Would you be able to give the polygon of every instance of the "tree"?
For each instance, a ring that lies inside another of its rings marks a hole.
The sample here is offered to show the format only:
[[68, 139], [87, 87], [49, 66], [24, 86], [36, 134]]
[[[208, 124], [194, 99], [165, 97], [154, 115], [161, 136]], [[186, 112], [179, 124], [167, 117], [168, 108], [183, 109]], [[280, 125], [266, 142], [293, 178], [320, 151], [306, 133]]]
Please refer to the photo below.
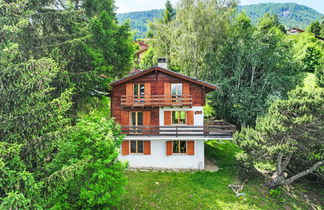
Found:
[[302, 177], [314, 173], [320, 175], [323, 171], [322, 165], [324, 165], [324, 154], [322, 148], [323, 143], [324, 127], [323, 120], [324, 114], [323, 110], [324, 98], [324, 88], [316, 88], [308, 89], [299, 87], [290, 92], [288, 100], [278, 100], [271, 105], [268, 112], [265, 116], [258, 118], [255, 129], [247, 127], [242, 129], [240, 133], [236, 134], [234, 138], [236, 142], [243, 151], [236, 157], [251, 168], [258, 162], [267, 161], [274, 164], [276, 168], [271, 178], [266, 184], [269, 188], [274, 188], [278, 186], [290, 184]]
[[321, 27], [319, 21], [315, 21], [311, 23], [308, 29], [308, 31], [312, 33], [316, 36], [321, 36]]
[[48, 167], [49, 173], [48, 181], [49, 181], [48, 189], [51, 193], [46, 207], [69, 209], [89, 208], [90, 209], [100, 209], [116, 207], [121, 200], [121, 196], [125, 191], [124, 187], [126, 183], [126, 179], [122, 173], [125, 168], [125, 164], [120, 162], [117, 158], [119, 153], [119, 147], [122, 141], [123, 137], [120, 133], [120, 129], [117, 127], [112, 119], [109, 120], [104, 117], [92, 113], [92, 116], [84, 117], [78, 122], [76, 126], [70, 129], [68, 134], [61, 139], [58, 143], [58, 153]]
[[166, 24], [167, 24], [173, 20], [176, 16], [176, 12], [171, 3], [170, 0], [167, 0], [166, 5], [165, 3], [165, 7], [166, 9], [164, 10], [163, 19], [163, 23]]
[[115, 16], [115, 8], [113, 0], [94, 1], [86, 0], [60, 1], [43, 0], [42, 3], [35, 3], [30, 6], [31, 10], [35, 11], [31, 17], [32, 22], [25, 32], [27, 38], [22, 41], [22, 48], [25, 54], [29, 54], [36, 58], [46, 56], [54, 59], [59, 66], [61, 70], [53, 84], [57, 88], [55, 93], [59, 94], [66, 89], [73, 87], [75, 90], [73, 94], [73, 113], [75, 114], [78, 105], [87, 98], [96, 95], [107, 92], [107, 85], [112, 80], [125, 75], [131, 69], [132, 63], [132, 57], [134, 50], [131, 41], [131, 34], [127, 24], [119, 26]]
[[1, 208], [39, 208], [41, 205], [41, 199], [43, 194], [39, 191], [42, 184], [41, 180], [46, 176], [44, 172], [44, 167], [53, 156], [54, 144], [57, 137], [62, 134], [61, 128], [68, 124], [67, 112], [71, 105], [70, 101], [71, 97], [71, 90], [67, 90], [61, 93], [58, 97], [53, 97], [52, 92], [56, 90], [51, 86], [59, 71], [57, 64], [52, 59], [46, 58], [42, 58], [34, 59], [23, 53], [22, 47], [19, 43], [26, 38], [24, 33], [30, 22], [29, 18], [32, 11], [28, 10], [26, 1], [3, 2], [0, 3], [0, 26], [1, 30], [0, 47], [0, 130], [1, 141], [0, 143], [1, 187], [0, 194], [1, 204]]
[[265, 33], [269, 32], [270, 29], [274, 28], [274, 27], [279, 29], [281, 32], [286, 33], [285, 27], [281, 24], [277, 15], [271, 15], [268, 13], [266, 13], [259, 21], [258, 26], [258, 28], [261, 32]]
[[245, 13], [241, 13], [232, 23], [227, 32], [227, 38], [222, 45], [218, 54], [210, 58], [215, 64], [209, 66], [209, 80], [220, 85], [220, 89], [212, 94], [210, 98], [210, 103], [214, 108], [216, 113], [215, 117], [219, 119], [224, 119], [239, 126], [246, 125], [254, 126], [257, 116], [264, 114], [271, 103], [278, 98], [284, 98], [287, 92], [294, 87], [294, 79], [297, 69], [297, 65], [293, 59], [288, 45], [285, 41], [286, 36], [278, 29], [276, 24], [268, 24], [269, 20], [273, 20], [267, 14], [264, 20], [260, 20], [260, 25], [254, 27]]
[[315, 69], [319, 68], [322, 55], [321, 51], [314, 45], [309, 45], [306, 49], [306, 51], [303, 59], [302, 60], [302, 61], [304, 65], [304, 71], [311, 72], [315, 73]]

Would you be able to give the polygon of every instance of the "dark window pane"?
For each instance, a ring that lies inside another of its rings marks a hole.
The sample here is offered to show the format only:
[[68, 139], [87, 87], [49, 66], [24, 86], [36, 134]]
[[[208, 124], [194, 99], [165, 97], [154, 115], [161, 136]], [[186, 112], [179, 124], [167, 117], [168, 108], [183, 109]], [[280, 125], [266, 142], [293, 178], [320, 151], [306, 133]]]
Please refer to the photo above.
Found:
[[144, 84], [140, 84], [140, 95], [144, 95], [145, 91], [144, 93]]
[[131, 112], [131, 125], [134, 126], [136, 125], [136, 112]]
[[138, 95], [138, 89], [139, 85], [138, 84], [134, 84], [134, 95]]
[[177, 124], [178, 121], [176, 115], [177, 117], [177, 113], [174, 111], [172, 111], [172, 124]]
[[138, 145], [138, 153], [143, 153], [143, 141], [137, 141]]
[[138, 125], [143, 125], [143, 112], [138, 112]]
[[136, 153], [136, 141], [131, 141], [131, 153]]
[[173, 141], [173, 153], [179, 153], [179, 149], [178, 151], [179, 145], [179, 141]]
[[186, 141], [180, 141], [180, 153], [186, 153]]

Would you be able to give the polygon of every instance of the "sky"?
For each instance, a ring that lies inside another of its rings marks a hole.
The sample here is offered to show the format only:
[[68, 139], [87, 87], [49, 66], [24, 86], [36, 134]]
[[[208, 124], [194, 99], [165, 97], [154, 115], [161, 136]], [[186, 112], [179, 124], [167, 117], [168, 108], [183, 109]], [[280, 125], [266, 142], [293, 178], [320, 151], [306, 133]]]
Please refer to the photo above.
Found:
[[[117, 9], [117, 13], [123, 13], [135, 11], [140, 11], [156, 9], [160, 9], [164, 8], [164, 3], [165, 5], [166, 0], [115, 0], [116, 2]], [[310, 7], [324, 14], [324, 0], [240, 0], [242, 6], [243, 5], [274, 2], [272, 3], [281, 3], [292, 2]], [[171, 0], [174, 6], [178, 0]]]

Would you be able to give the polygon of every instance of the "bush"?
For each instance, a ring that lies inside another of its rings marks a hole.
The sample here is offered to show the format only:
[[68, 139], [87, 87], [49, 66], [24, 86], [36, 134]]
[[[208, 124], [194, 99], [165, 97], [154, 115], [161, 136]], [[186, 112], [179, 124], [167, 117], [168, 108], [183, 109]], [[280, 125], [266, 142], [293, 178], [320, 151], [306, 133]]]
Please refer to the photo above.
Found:
[[58, 145], [58, 153], [48, 169], [53, 174], [49, 177], [49, 181], [48, 189], [51, 193], [48, 205], [49, 207], [69, 209], [92, 208], [100, 209], [105, 208], [109, 208], [117, 205], [121, 199], [121, 195], [125, 192], [124, 188], [126, 181], [123, 172], [126, 166], [117, 159], [120, 145], [123, 138], [113, 120], [109, 120], [98, 116], [93, 117], [83, 117], [71, 131], [62, 139]]

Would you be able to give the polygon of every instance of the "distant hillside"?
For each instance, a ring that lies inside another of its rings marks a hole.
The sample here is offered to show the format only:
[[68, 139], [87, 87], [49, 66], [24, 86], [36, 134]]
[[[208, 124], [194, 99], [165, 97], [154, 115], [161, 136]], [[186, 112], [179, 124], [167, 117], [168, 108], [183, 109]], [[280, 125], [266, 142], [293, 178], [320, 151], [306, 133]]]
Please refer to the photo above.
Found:
[[[251, 19], [253, 23], [257, 23], [260, 17], [262, 17], [265, 13], [276, 14], [284, 25], [289, 28], [294, 27], [304, 28], [308, 25], [315, 20], [320, 20], [323, 15], [315, 10], [306, 6], [300, 5], [293, 3], [263, 3], [261, 4], [238, 6], [238, 12], [244, 10]], [[121, 23], [130, 18], [131, 24], [131, 28], [136, 31], [135, 38], [144, 38], [147, 31], [147, 21], [150, 20], [151, 21], [155, 18], [161, 18], [163, 10], [151, 10], [149, 11], [133, 12], [121, 14], [116, 15], [118, 19]]]

